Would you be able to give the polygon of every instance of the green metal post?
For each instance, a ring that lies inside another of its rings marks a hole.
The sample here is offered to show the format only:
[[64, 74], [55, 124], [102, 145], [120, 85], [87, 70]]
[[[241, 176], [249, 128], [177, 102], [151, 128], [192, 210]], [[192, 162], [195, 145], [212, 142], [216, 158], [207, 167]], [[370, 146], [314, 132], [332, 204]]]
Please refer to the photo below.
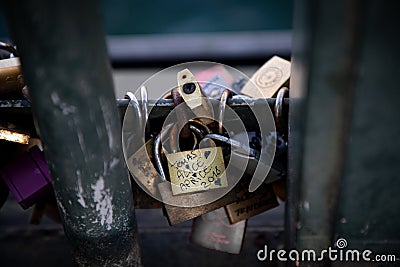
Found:
[[293, 68], [291, 80], [289, 169], [288, 216], [287, 230], [293, 233], [297, 232], [297, 241], [292, 234], [287, 240], [287, 248], [313, 249], [318, 253], [329, 247], [345, 253], [349, 250], [372, 250], [371, 262], [361, 260], [357, 263], [348, 258], [342, 261], [317, 261], [303, 262], [302, 266], [356, 266], [380, 266], [387, 264], [373, 260], [376, 254], [398, 257], [396, 261], [388, 264], [398, 264], [400, 241], [400, 214], [399, 174], [400, 170], [400, 126], [398, 119], [400, 115], [399, 102], [400, 92], [395, 77], [399, 77], [400, 71], [397, 60], [400, 56], [399, 39], [396, 33], [398, 22], [397, 16], [399, 5], [397, 1], [358, 0], [322, 1], [309, 0], [296, 3], [293, 46]]
[[98, 1], [51, 1], [12, 1], [4, 2], [6, 14], [13, 39], [17, 45], [21, 55], [23, 72], [30, 91], [33, 110], [36, 116], [47, 159], [52, 175], [59, 209], [63, 219], [65, 232], [71, 246], [77, 265], [104, 266], [139, 266], [140, 262], [132, 194], [121, 148], [121, 128], [116, 105], [109, 62], [107, 54]]
[[[289, 149], [289, 179], [288, 218], [287, 229], [291, 235], [286, 244], [289, 249], [296, 247], [300, 250], [305, 249], [314, 249], [320, 252], [333, 244], [335, 223], [339, 199], [340, 189], [344, 167], [352, 115], [352, 107], [354, 100], [355, 87], [359, 70], [359, 51], [362, 45], [363, 2], [358, 0], [346, 1], [323, 1], [309, 0], [295, 6], [295, 16], [293, 50], [293, 68], [291, 84], [290, 128]], [[327, 266], [327, 262], [314, 262], [313, 265]], [[297, 241], [293, 238], [297, 229]]]

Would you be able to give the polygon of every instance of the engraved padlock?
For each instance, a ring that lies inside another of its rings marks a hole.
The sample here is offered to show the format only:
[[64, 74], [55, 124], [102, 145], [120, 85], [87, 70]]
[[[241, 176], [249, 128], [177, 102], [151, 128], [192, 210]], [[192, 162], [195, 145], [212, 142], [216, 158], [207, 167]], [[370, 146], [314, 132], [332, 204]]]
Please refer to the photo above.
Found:
[[248, 186], [250, 182], [251, 176], [245, 174], [237, 185], [234, 189], [235, 194], [236, 192], [237, 201], [233, 203], [226, 205], [225, 207], [230, 223], [236, 223], [245, 220], [276, 207], [279, 205], [277, 198], [271, 184], [262, 184], [253, 192], [248, 192]]
[[190, 239], [191, 243], [207, 248], [219, 251], [235, 254], [239, 254], [241, 250], [243, 243], [246, 226], [246, 221], [241, 221], [235, 224], [231, 224], [223, 207], [216, 210], [205, 214], [194, 219], [193, 222]]
[[228, 185], [225, 169], [223, 155], [221, 147], [209, 147], [205, 148], [200, 148], [188, 151], [184, 151], [166, 154], [171, 185], [173, 195], [197, 192], [219, 188], [227, 187]]
[[[125, 127], [124, 136], [130, 136], [130, 138], [126, 138], [124, 146], [125, 150], [125, 153], [134, 153], [126, 160], [130, 174], [136, 178], [131, 182], [132, 192], [133, 190], [135, 208], [142, 209], [149, 209], [162, 208], [162, 203], [152, 196], [154, 196], [158, 193], [156, 184], [159, 182], [158, 174], [154, 168], [151, 160], [153, 157], [152, 155], [154, 138], [150, 138], [146, 143], [136, 150], [136, 140], [137, 136], [129, 132], [129, 127]], [[133, 126], [139, 129], [146, 129], [145, 124], [149, 125], [147, 113], [147, 89], [144, 87], [141, 88], [141, 108], [139, 102], [133, 94], [129, 92], [126, 93], [125, 98], [128, 98], [134, 111], [132, 114], [125, 115], [130, 119], [134, 121]], [[133, 118], [129, 117], [133, 114]], [[143, 190], [147, 190], [147, 193]]]
[[[222, 188], [218, 188], [209, 190], [203, 190], [200, 186], [199, 191], [183, 194], [173, 194], [173, 191], [171, 187], [181, 187], [168, 182], [166, 178], [168, 174], [164, 173], [164, 169], [161, 158], [162, 158], [161, 153], [162, 150], [161, 145], [161, 132], [156, 138], [154, 144], [154, 154], [156, 166], [163, 180], [158, 186], [159, 192], [164, 203], [164, 207], [167, 214], [168, 221], [172, 225], [180, 223], [194, 218], [206, 213], [222, 207], [237, 200], [233, 191], [225, 193]], [[218, 199], [210, 203], [209, 199]], [[172, 205], [168, 203], [176, 203], [176, 205]], [[190, 151], [185, 153], [190, 155]], [[202, 204], [207, 203], [209, 204]]]
[[18, 158], [0, 170], [0, 175], [11, 191], [15, 198], [25, 210], [47, 195], [52, 193], [51, 176], [44, 158], [43, 152], [36, 146], [35, 146]]
[[281, 58], [277, 56], [274, 56], [263, 65], [251, 78], [249, 82], [245, 85], [241, 91], [242, 94], [255, 98], [269, 98], [273, 97], [280, 88], [285, 85], [288, 84], [290, 76], [290, 62]]
[[[234, 139], [228, 138], [218, 134], [207, 134], [205, 138], [210, 138], [225, 143], [230, 144], [232, 152], [238, 155], [243, 155], [243, 157], [251, 157], [245, 173], [239, 182], [235, 187], [233, 191], [235, 192], [237, 199], [234, 203], [229, 204], [225, 206], [226, 211], [230, 222], [233, 223], [239, 222], [278, 206], [279, 204], [271, 184], [262, 183], [254, 192], [249, 192], [249, 185], [251, 181], [252, 174], [255, 168], [259, 163], [257, 159], [257, 151], [244, 144], [241, 143]], [[274, 180], [279, 179], [278, 171], [273, 168], [271, 168], [266, 180]], [[234, 157], [230, 162], [234, 167], [236, 163]]]

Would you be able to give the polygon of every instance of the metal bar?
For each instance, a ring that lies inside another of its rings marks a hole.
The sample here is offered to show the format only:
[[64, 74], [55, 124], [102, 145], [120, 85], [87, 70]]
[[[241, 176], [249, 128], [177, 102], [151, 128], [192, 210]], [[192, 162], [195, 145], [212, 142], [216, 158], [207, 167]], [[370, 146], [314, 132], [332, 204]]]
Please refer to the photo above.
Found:
[[46, 158], [52, 174], [55, 194], [64, 225], [64, 229], [77, 264], [87, 266], [139, 266], [140, 262], [133, 202], [133, 198], [121, 149], [121, 133], [117, 108], [115, 107], [112, 80], [102, 27], [99, 4], [96, 0], [82, 1], [35, 1], [5, 1], [5, 11], [13, 38], [20, 52], [23, 72], [31, 94], [32, 106], [40, 131], [40, 137], [44, 144]]
[[[25, 122], [24, 128], [29, 132], [35, 131], [30, 122], [31, 120], [31, 107], [29, 102], [25, 100], [0, 100], [0, 114], [3, 118], [12, 120], [13, 122], [18, 121], [18, 123]], [[250, 99], [249, 99], [247, 104], [245, 101], [238, 99], [228, 100], [228, 106], [232, 108], [239, 116], [243, 120], [245, 127], [249, 130], [254, 130], [258, 126], [257, 122], [252, 114], [252, 111], [249, 106], [255, 107], [256, 108], [265, 106], [265, 100]], [[169, 99], [162, 99], [157, 101], [153, 100], [149, 100], [149, 109], [153, 111], [149, 115], [150, 124], [152, 127], [157, 125], [157, 123], [152, 123], [154, 120], [163, 121], [165, 118], [171, 111], [174, 107], [173, 100]], [[124, 117], [129, 100], [125, 99], [117, 99], [116, 104], [119, 109], [121, 118]], [[285, 99], [283, 108], [284, 112], [283, 117], [286, 118], [289, 104], [289, 99]], [[270, 108], [273, 112], [273, 107], [275, 102], [275, 98], [270, 98], [266, 100]]]
[[[0, 108], [21, 108], [23, 107], [30, 108], [31, 106], [30, 102], [26, 100], [0, 100]], [[152, 107], [156, 106], [163, 107], [163, 106], [168, 107], [173, 107], [174, 105], [172, 99], [161, 99], [159, 100], [149, 100], [149, 106]], [[248, 105], [244, 100], [238, 99], [228, 99], [228, 105], [232, 108], [234, 108]], [[129, 103], [129, 99], [116, 99], [116, 103], [117, 107], [121, 108], [123, 107], [127, 107]], [[260, 104], [264, 105], [265, 101], [259, 101], [256, 99], [247, 99], [246, 101], [251, 105], [258, 105]], [[275, 98], [269, 98], [265, 99], [271, 108], [275, 103]], [[285, 99], [285, 108], [288, 104], [288, 101], [289, 100]]]

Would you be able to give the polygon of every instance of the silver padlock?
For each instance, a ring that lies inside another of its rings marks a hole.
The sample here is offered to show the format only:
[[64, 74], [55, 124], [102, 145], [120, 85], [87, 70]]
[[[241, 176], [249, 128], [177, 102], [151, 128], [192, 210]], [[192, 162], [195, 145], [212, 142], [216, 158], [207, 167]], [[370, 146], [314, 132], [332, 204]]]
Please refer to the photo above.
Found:
[[[263, 164], [259, 159], [260, 152], [254, 149], [249, 147], [249, 146], [234, 139], [223, 136], [219, 134], [208, 134], [204, 137], [209, 138], [213, 140], [219, 141], [231, 145], [232, 152], [237, 157], [232, 157], [229, 163], [234, 165], [232, 166], [240, 165], [244, 161], [249, 160], [245, 171], [246, 174], [251, 175], [255, 172], [254, 171], [259, 164]], [[264, 182], [267, 183], [271, 183], [280, 179], [285, 175], [284, 170], [279, 169], [272, 165], [268, 174]]]

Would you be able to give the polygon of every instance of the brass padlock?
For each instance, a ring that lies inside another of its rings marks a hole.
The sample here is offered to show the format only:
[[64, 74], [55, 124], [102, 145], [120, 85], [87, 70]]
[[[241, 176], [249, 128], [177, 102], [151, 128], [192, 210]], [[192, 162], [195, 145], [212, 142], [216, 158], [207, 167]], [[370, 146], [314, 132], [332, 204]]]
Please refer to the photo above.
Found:
[[[171, 225], [177, 224], [194, 218], [206, 213], [222, 207], [236, 200], [236, 194], [232, 191], [225, 193], [224, 187], [211, 190], [174, 195], [171, 186], [176, 186], [167, 181], [161, 160], [161, 133], [156, 138], [154, 144], [154, 154], [156, 166], [163, 180], [158, 186], [159, 192], [163, 201], [168, 220]], [[217, 199], [215, 202], [208, 203], [210, 199]], [[177, 203], [177, 205], [172, 205], [168, 203]], [[229, 184], [229, 177], [227, 177], [228, 182]], [[206, 203], [208, 204], [201, 204]]]
[[237, 200], [236, 202], [226, 205], [225, 207], [230, 223], [236, 223], [245, 220], [251, 217], [276, 207], [279, 205], [276, 196], [272, 187], [270, 184], [263, 184], [259, 186], [257, 190], [253, 192], [248, 192], [248, 186], [250, 182], [251, 176], [245, 175], [236, 186], [234, 190], [236, 194]]
[[179, 152], [166, 155], [168, 163], [168, 166], [173, 195], [197, 192], [219, 188], [227, 187], [227, 180], [226, 176], [223, 156], [221, 147], [208, 147], [210, 148], [195, 149], [195, 150]]
[[134, 197], [134, 204], [136, 209], [158, 209], [163, 207], [162, 203], [148, 194], [134, 181], [133, 182], [131, 177], [131, 184], [132, 190]]
[[136, 180], [140, 182], [141, 187], [143, 187], [153, 196], [158, 195], [157, 184], [162, 181], [159, 179], [159, 175], [155, 169], [154, 169], [152, 161], [150, 161], [153, 148], [154, 138], [151, 138], [127, 160], [128, 169], [129, 169], [133, 176], [135, 176]]
[[242, 94], [255, 98], [270, 98], [274, 96], [279, 89], [283, 86], [288, 84], [290, 76], [290, 62], [281, 58], [277, 56], [274, 56], [263, 65], [251, 78], [249, 82], [245, 85], [241, 91]]
[[[162, 203], [156, 199], [158, 193], [156, 184], [159, 182], [159, 176], [157, 172], [154, 168], [151, 160], [152, 158], [153, 146], [154, 138], [150, 138], [145, 144], [135, 151], [137, 144], [137, 140], [138, 136], [131, 133], [129, 128], [125, 126], [125, 128], [124, 137], [128, 136], [131, 138], [124, 138], [124, 143], [125, 153], [129, 155], [126, 161], [131, 174], [136, 179], [132, 179], [131, 185], [134, 197], [135, 208], [142, 209], [162, 208]], [[139, 102], [132, 93], [128, 92], [125, 97], [129, 99], [134, 111], [134, 117], [128, 119], [132, 119], [136, 122], [133, 125], [141, 130], [145, 128], [144, 125], [148, 125], [147, 118], [147, 92], [146, 88], [141, 88], [142, 101], [140, 109]], [[133, 152], [132, 156], [129, 154]]]
[[0, 95], [5, 95], [20, 94], [24, 86], [24, 80], [22, 75], [20, 62], [18, 58], [11, 58], [0, 60]]

